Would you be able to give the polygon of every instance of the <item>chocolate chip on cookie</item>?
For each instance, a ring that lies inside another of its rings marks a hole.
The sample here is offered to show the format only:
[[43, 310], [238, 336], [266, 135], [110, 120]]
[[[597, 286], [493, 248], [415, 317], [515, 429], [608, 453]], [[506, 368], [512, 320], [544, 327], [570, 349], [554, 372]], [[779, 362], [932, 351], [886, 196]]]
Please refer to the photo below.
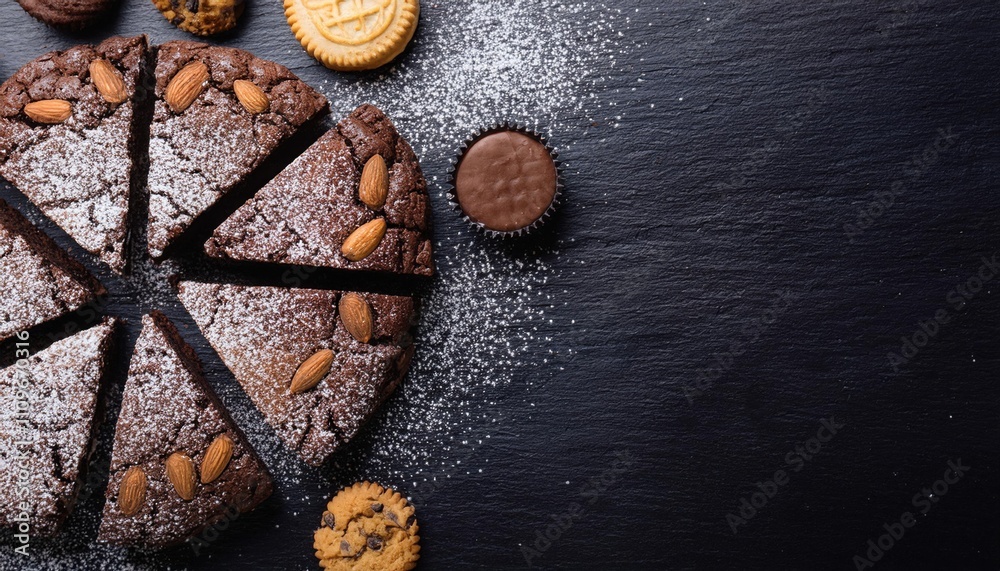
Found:
[[418, 529], [413, 507], [397, 492], [369, 482], [361, 482], [340, 491], [328, 504], [322, 518], [322, 526], [314, 533], [314, 547], [322, 567], [329, 571], [347, 571], [353, 569], [378, 569], [386, 571], [408, 571], [416, 565], [420, 552]]

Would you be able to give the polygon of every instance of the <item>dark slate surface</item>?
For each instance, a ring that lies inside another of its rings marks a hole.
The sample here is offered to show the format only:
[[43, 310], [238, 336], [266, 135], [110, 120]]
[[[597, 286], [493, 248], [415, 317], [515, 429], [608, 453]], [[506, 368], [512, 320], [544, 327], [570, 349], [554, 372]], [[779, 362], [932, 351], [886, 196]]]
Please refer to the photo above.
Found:
[[[471, 248], [491, 248], [506, 256], [539, 256], [563, 273], [549, 285], [566, 303], [539, 332], [553, 337], [556, 353], [576, 355], [525, 370], [495, 398], [506, 427], [464, 463], [475, 467], [490, 458], [484, 475], [451, 478], [418, 507], [425, 547], [422, 569], [514, 569], [528, 565], [522, 550], [558, 519], [570, 527], [530, 562], [537, 567], [569, 569], [849, 569], [907, 511], [916, 521], [875, 564], [876, 569], [996, 569], [1000, 564], [1000, 490], [997, 277], [981, 285], [972, 278], [1000, 251], [997, 41], [1000, 17], [989, 2], [862, 2], [718, 4], [629, 0], [615, 5], [632, 14], [637, 51], [606, 77], [622, 116], [619, 129], [595, 125], [593, 138], [562, 132], [577, 143], [565, 155], [576, 167], [567, 174], [568, 202], [541, 241], [561, 248], [506, 249], [468, 237]], [[207, 556], [134, 554], [135, 562], [197, 568], [310, 569], [317, 500], [303, 501], [297, 485], [286, 482], [273, 500], [222, 535]], [[0, 76], [48, 50], [121, 33], [148, 32], [156, 42], [182, 37], [142, 0], [134, 0], [105, 27], [83, 35], [58, 34], [31, 20], [11, 1], [0, 5]], [[242, 28], [221, 40], [289, 65], [308, 82], [340, 80], [297, 50], [276, 2], [255, 2]], [[106, 312], [131, 318], [118, 368], [124, 368], [144, 303], [140, 294], [118, 292]], [[243, 398], [178, 308], [171, 309], [229, 400]], [[896, 372], [886, 354], [901, 351], [902, 335], [924, 344], [919, 325], [939, 312], [949, 320]], [[957, 461], [970, 467], [963, 478], [932, 500], [917, 498]], [[435, 198], [438, 236], [466, 236], [463, 225]], [[5, 184], [0, 195], [30, 213], [31, 207]], [[421, 26], [432, 26], [439, 8], [427, 1]], [[517, 396], [534, 375], [530, 410]], [[743, 498], [760, 506], [735, 523]], [[6, 553], [1, 558], [8, 566], [40, 567]], [[443, 174], [444, 162], [424, 162], [428, 174]], [[820, 426], [830, 417], [840, 427], [832, 438]], [[84, 511], [100, 509], [96, 495], [84, 502]], [[758, 481], [773, 497], [754, 497]], [[50, 223], [45, 229], [70, 244]]]

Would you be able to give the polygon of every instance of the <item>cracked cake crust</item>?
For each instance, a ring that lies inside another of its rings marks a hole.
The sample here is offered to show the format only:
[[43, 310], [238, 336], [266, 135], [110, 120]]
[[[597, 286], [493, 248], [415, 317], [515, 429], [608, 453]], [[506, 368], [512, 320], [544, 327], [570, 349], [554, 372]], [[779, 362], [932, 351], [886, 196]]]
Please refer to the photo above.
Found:
[[[433, 275], [430, 232], [430, 209], [426, 183], [413, 150], [399, 134], [389, 118], [376, 107], [366, 104], [358, 108], [323, 136], [220, 226], [205, 244], [205, 252], [211, 256], [243, 261], [257, 261], [426, 275]], [[381, 155], [388, 167], [388, 193], [384, 207], [373, 211], [359, 199], [358, 192], [362, 169], [375, 154]], [[340, 251], [344, 241], [358, 227], [379, 217], [385, 218], [388, 228], [377, 248], [368, 256], [354, 263]]]
[[[22, 502], [27, 503], [32, 535], [44, 537], [56, 534], [74, 507], [89, 457], [94, 448], [94, 439], [99, 421], [96, 417], [104, 391], [104, 376], [116, 320], [105, 320], [101, 324], [56, 342], [47, 348], [27, 358], [25, 366], [12, 365], [0, 371], [0, 391], [6, 398], [0, 400], [0, 508], [0, 526], [9, 527], [16, 525]], [[31, 479], [26, 486], [18, 478], [25, 468]], [[18, 402], [31, 403], [26, 410], [19, 407]]]
[[[127, 263], [127, 217], [135, 156], [133, 124], [143, 68], [146, 64], [148, 46], [145, 36], [127, 38], [113, 37], [96, 46], [84, 45], [46, 54], [23, 66], [0, 87], [0, 173], [31, 200], [78, 243], [121, 274]], [[120, 104], [108, 103], [96, 88], [88, 67], [96, 59], [108, 60], [124, 81], [127, 99]], [[50, 125], [40, 124], [27, 117], [23, 111], [25, 104], [46, 99], [59, 99], [71, 102], [73, 115], [61, 123]]]
[[51, 239], [5, 202], [0, 199], [0, 291], [5, 292], [0, 298], [0, 342], [20, 331], [76, 310], [106, 292], [101, 284], [80, 264], [74, 260]]
[[[247, 51], [186, 41], [171, 41], [159, 46], [156, 70], [156, 99], [150, 136], [148, 247], [150, 254], [157, 259], [163, 257], [165, 249], [186, 230], [198, 216], [247, 177], [284, 141], [310, 120], [327, 109], [327, 100], [282, 65], [255, 57]], [[173, 111], [164, 99], [166, 88], [178, 71], [193, 61], [200, 61], [207, 66], [210, 76], [205, 89], [191, 106], [180, 112]], [[234, 82], [241, 79], [250, 81], [265, 93], [270, 103], [265, 111], [253, 114], [243, 107], [233, 91]]]
[[[272, 493], [272, 480], [266, 468], [202, 376], [200, 364], [193, 350], [182, 340], [173, 324], [161, 313], [155, 311], [143, 318], [143, 328], [132, 357], [114, 440], [107, 497], [98, 539], [104, 542], [160, 548], [181, 543], [235, 511], [242, 513], [252, 510]], [[165, 460], [175, 452], [185, 452], [199, 467], [210, 444], [223, 433], [234, 443], [231, 460], [218, 478], [208, 483], [195, 482], [193, 500], [182, 500], [165, 473]], [[148, 478], [144, 501], [134, 515], [124, 515], [118, 502], [122, 480], [128, 469], [139, 466]]]
[[[323, 290], [258, 287], [183, 281], [179, 285], [179, 297], [205, 336], [268, 422], [287, 445], [309, 465], [320, 465], [342, 445], [350, 440], [398, 385], [407, 371], [414, 348], [409, 332], [415, 317], [413, 298], [373, 294], [359, 294], [370, 304], [374, 317], [373, 336], [369, 343], [362, 343], [353, 338], [340, 320], [337, 309], [340, 292]], [[331, 373], [313, 389], [299, 394], [289, 393], [289, 384], [300, 364], [321, 349], [331, 349], [334, 355]]]

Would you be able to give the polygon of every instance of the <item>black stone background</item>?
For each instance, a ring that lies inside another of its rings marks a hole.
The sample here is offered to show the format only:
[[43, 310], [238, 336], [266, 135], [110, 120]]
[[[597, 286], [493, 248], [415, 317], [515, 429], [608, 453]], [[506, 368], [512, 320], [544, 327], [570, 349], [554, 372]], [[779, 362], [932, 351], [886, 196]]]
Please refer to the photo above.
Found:
[[[423, 539], [422, 569], [511, 569], [527, 566], [522, 550], [577, 501], [584, 511], [532, 565], [559, 569], [845, 569], [905, 511], [917, 512], [910, 500], [959, 459], [972, 469], [875, 564], [876, 569], [995, 569], [1000, 567], [998, 316], [997, 277], [957, 311], [946, 297], [1000, 249], [998, 69], [1000, 19], [992, 2], [669, 2], [630, 0], [616, 3], [640, 23], [629, 32], [641, 48], [607, 74], [608, 91], [620, 100], [621, 126], [583, 123], [561, 136], [578, 142], [563, 155], [576, 167], [567, 174], [567, 202], [536, 246], [504, 248], [470, 235], [436, 193], [433, 206], [437, 237], [465, 237], [471, 247], [496, 250], [502, 256], [539, 256], [563, 274], [548, 285], [568, 302], [538, 332], [552, 336], [558, 356], [573, 348], [575, 356], [524, 370], [494, 396], [506, 426], [483, 447], [490, 470], [448, 480], [418, 509]], [[325, 482], [284, 483], [269, 503], [238, 521], [200, 558], [183, 549], [158, 555], [133, 553], [136, 564], [199, 568], [312, 569], [311, 536], [323, 499], [301, 500], [301, 489], [329, 488], [365, 474], [340, 473]], [[57, 33], [27, 17], [12, 0], [0, 4], [0, 76], [50, 50], [120, 34], [149, 33], [154, 43], [188, 36], [167, 24], [147, 1], [131, 0], [106, 24], [83, 34]], [[277, 2], [255, 0], [239, 30], [218, 40], [288, 65], [307, 82], [346, 81], [297, 50]], [[842, 427], [735, 535], [725, 519], [785, 462], [785, 455], [817, 433], [821, 419], [832, 416]], [[141, 295], [95, 267], [114, 293], [106, 312], [130, 319], [117, 365], [120, 381], [144, 306]], [[246, 399], [178, 306], [167, 306], [229, 403]], [[940, 308], [953, 318], [896, 374], [885, 357]], [[903, 189], [862, 234], [849, 241], [844, 228], [898, 180]], [[915, 171], [910, 159], [921, 155], [943, 129], [955, 135], [954, 144]], [[609, 484], [592, 505], [579, 491], [602, 475]], [[739, 355], [698, 385], [699, 371], [715, 365], [736, 344]], [[30, 214], [31, 206], [5, 183], [0, 195]], [[421, 29], [433, 26], [441, 8], [425, 1]], [[44, 229], [83, 260], [87, 257], [50, 223]], [[4, 544], [3, 566], [42, 567], [13, 556]], [[423, 162], [428, 175], [445, 173], [444, 161]], [[534, 375], [530, 410], [518, 395]], [[100, 510], [100, 490], [80, 509]], [[629, 464], [615, 464], [615, 453], [628, 454]], [[776, 301], [784, 290], [795, 294], [791, 302]]]

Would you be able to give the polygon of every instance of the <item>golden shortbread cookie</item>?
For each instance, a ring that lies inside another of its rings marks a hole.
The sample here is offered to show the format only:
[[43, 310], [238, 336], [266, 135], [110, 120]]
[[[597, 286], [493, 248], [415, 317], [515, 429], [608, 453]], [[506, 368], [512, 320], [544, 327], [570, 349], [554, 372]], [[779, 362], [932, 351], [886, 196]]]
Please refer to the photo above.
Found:
[[407, 571], [415, 567], [420, 552], [418, 529], [413, 506], [397, 492], [366, 481], [341, 490], [329, 503], [321, 519], [321, 527], [314, 533], [314, 547], [321, 566], [328, 571]]
[[303, 45], [309, 54], [331, 69], [346, 71], [373, 69], [388, 63], [403, 51], [415, 32], [419, 15], [419, 0], [284, 0], [285, 15], [296, 37]]

